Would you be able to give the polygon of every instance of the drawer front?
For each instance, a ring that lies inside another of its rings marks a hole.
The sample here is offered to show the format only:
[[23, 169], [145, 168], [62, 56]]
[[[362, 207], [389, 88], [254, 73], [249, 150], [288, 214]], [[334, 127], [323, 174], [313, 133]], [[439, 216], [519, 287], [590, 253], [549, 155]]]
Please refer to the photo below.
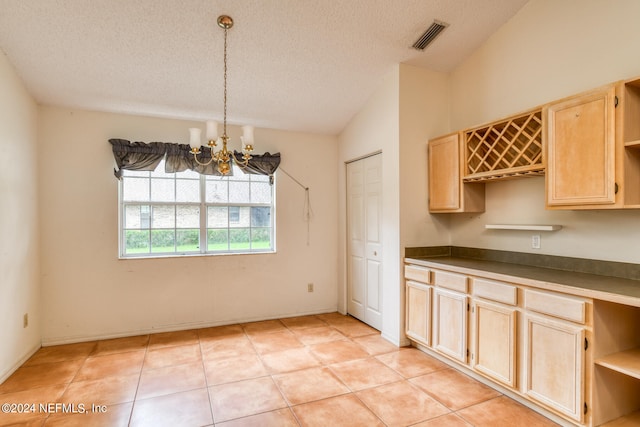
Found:
[[584, 324], [586, 320], [586, 301], [561, 294], [550, 293], [527, 289], [524, 291], [524, 305], [525, 309], [567, 320], [578, 323]]
[[517, 287], [513, 285], [505, 283], [483, 279], [473, 279], [473, 296], [510, 305], [517, 305]]
[[406, 279], [414, 280], [420, 282], [430, 284], [431, 282], [431, 272], [428, 268], [420, 266], [412, 265], [405, 265], [405, 270], [404, 275]]
[[468, 293], [468, 277], [464, 275], [460, 274], [434, 270], [434, 284], [439, 287], [450, 289], [459, 292], [464, 293]]

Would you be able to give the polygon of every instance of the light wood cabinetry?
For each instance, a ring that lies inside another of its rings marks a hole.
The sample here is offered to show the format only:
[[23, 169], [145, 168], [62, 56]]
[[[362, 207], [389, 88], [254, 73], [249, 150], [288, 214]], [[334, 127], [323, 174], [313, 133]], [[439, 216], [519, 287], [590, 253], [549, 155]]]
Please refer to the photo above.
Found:
[[434, 293], [434, 324], [433, 345], [435, 349], [443, 354], [463, 363], [467, 362], [467, 328], [468, 300], [465, 294], [436, 287]]
[[548, 207], [561, 206], [607, 204], [615, 203], [616, 184], [615, 167], [615, 86], [609, 86], [590, 93], [566, 99], [545, 107], [547, 139], [547, 164], [546, 197]]
[[[592, 386], [593, 381], [611, 384], [627, 383], [616, 400], [627, 402], [622, 406], [626, 412], [640, 410], [640, 340], [633, 333], [631, 328], [615, 333], [614, 345], [605, 341], [599, 344], [599, 358], [594, 380], [592, 351], [587, 344], [593, 340], [593, 302], [589, 299], [532, 287], [530, 283], [507, 282], [477, 275], [462, 274], [456, 271], [430, 267], [416, 270], [409, 263], [405, 267], [406, 289], [406, 331], [409, 338], [427, 351], [466, 371], [490, 380], [501, 390], [519, 396], [522, 400], [578, 425], [595, 426], [592, 405], [601, 413], [596, 420], [606, 422], [623, 414], [622, 409], [611, 410], [610, 405], [619, 406], [619, 402], [612, 402], [608, 392], [602, 392], [600, 397]], [[599, 313], [603, 317], [619, 316], [612, 307], [600, 306]], [[640, 325], [640, 308], [625, 317]], [[636, 393], [637, 397], [621, 396], [630, 391]], [[611, 380], [610, 376], [623, 376], [625, 380]]]
[[525, 314], [525, 367], [524, 386], [525, 392], [530, 398], [563, 414], [579, 422], [583, 421], [583, 415], [587, 410], [584, 398], [585, 348], [585, 328], [539, 315]]
[[472, 338], [471, 365], [473, 369], [511, 388], [515, 388], [517, 384], [516, 360], [517, 302], [517, 288], [513, 285], [480, 279], [474, 279], [473, 284], [472, 324]]
[[412, 281], [406, 281], [406, 335], [417, 342], [429, 346], [431, 343], [431, 303], [432, 287], [425, 284]]
[[459, 133], [455, 133], [430, 140], [428, 144], [429, 203], [429, 211], [435, 213], [464, 212], [484, 212], [484, 184], [467, 184], [462, 182], [462, 162], [460, 137]]
[[546, 193], [548, 209], [611, 209], [640, 208], [640, 80], [635, 79], [622, 82], [551, 104], [545, 108], [547, 145]]

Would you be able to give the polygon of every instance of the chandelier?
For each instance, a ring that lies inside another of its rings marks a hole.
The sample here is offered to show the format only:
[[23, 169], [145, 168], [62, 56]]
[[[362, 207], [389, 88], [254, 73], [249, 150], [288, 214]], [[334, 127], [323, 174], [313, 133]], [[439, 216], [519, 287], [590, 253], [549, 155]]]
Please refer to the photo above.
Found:
[[[250, 154], [253, 150], [253, 126], [242, 126], [243, 134], [241, 141], [243, 145], [242, 152], [242, 161], [238, 160], [233, 152], [228, 150], [227, 145], [229, 138], [227, 134], [227, 35], [228, 31], [233, 25], [233, 21], [231, 17], [224, 15], [220, 15], [217, 20], [218, 25], [224, 30], [224, 100], [223, 131], [222, 135], [218, 137], [218, 123], [214, 121], [206, 121], [206, 133], [207, 145], [210, 151], [211, 157], [207, 162], [202, 162], [198, 160], [198, 156], [201, 152], [201, 128], [190, 128], [190, 140], [191, 152], [194, 156], [195, 162], [203, 166], [216, 162], [218, 171], [223, 175], [227, 175], [231, 170], [231, 161], [233, 160], [238, 166], [245, 167], [251, 158]], [[222, 142], [222, 148], [216, 152], [215, 150], [219, 138]]]

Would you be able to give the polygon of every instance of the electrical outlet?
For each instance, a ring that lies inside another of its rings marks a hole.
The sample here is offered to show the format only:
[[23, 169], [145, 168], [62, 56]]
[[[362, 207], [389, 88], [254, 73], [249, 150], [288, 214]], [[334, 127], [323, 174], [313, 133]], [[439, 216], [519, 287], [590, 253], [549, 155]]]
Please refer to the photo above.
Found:
[[314, 284], [312, 283], [308, 283], [308, 292], [314, 292]]
[[532, 235], [531, 243], [531, 247], [534, 249], [540, 249], [541, 245], [541, 239], [540, 235]]
[[29, 319], [28, 318], [28, 313], [25, 313], [23, 316], [23, 328], [27, 328], [28, 326]]

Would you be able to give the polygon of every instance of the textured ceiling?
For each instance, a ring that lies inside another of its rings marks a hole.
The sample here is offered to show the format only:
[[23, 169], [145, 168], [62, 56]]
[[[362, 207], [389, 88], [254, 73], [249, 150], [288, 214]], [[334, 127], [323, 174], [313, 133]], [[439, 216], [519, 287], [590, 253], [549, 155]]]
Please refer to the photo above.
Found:
[[[395, 63], [406, 63], [438, 71], [451, 71], [525, 4], [527, 0], [134, 0], [0, 0], [0, 46], [38, 103], [93, 110], [200, 120], [222, 118], [222, 70], [223, 32], [216, 24], [217, 15], [228, 14], [236, 21], [229, 33], [228, 119], [229, 123], [337, 135], [363, 105]], [[423, 53], [409, 47], [435, 19], [451, 24]]]

